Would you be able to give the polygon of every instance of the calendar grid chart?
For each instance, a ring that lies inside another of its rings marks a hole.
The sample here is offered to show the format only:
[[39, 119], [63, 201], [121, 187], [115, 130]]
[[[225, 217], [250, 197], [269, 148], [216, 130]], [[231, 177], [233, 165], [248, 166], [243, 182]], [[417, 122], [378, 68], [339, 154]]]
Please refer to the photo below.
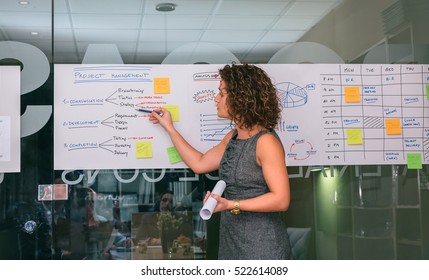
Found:
[[402, 122], [403, 118], [402, 107], [402, 89], [401, 82], [402, 78], [401, 69], [401, 65], [386, 65], [382, 67], [382, 77], [383, 99], [383, 109], [384, 139], [383, 162], [389, 164], [404, 163], [405, 157], [403, 147], [403, 139]]
[[384, 119], [383, 111], [384, 105], [384, 93], [382, 85], [382, 71], [381, 67], [373, 65], [362, 65], [361, 70], [362, 80], [361, 97], [360, 101], [363, 107], [363, 119], [362, 117], [363, 124], [362, 141], [354, 141], [352, 144], [358, 145], [362, 143], [366, 147], [364, 160], [367, 162], [379, 162], [383, 160], [382, 154], [385, 148], [385, 142]]
[[425, 82], [424, 66], [420, 65], [402, 65], [401, 74], [402, 110], [403, 116], [402, 120], [403, 136], [403, 143], [402, 143], [405, 161], [409, 154], [413, 154], [415, 156], [421, 157], [422, 162], [427, 162], [426, 156], [425, 145], [427, 141], [425, 135], [426, 126], [428, 123], [426, 119], [425, 113], [428, 109], [427, 104], [427, 100], [425, 92], [425, 85], [427, 81]]
[[341, 123], [342, 121], [342, 109], [341, 111], [342, 104], [341, 81], [341, 65], [336, 65], [331, 67], [327, 67], [325, 72], [320, 75], [320, 81], [322, 116], [322, 127], [324, 144], [323, 148], [324, 154], [323, 162], [330, 164], [345, 164], [344, 141], [345, 137], [344, 137]]
[[423, 101], [424, 106], [423, 111], [424, 111], [423, 118], [424, 116], [423, 123], [424, 127], [423, 136], [423, 160], [425, 164], [429, 163], [429, 66], [425, 65], [427, 66], [423, 66], [422, 77], [423, 84], [422, 82]]
[[366, 162], [366, 150], [367, 142], [365, 138], [364, 119], [364, 109], [362, 100], [363, 96], [363, 78], [361, 65], [341, 65], [340, 71], [341, 75], [341, 81], [342, 107], [341, 105], [342, 115], [341, 127], [344, 137], [343, 141], [344, 145], [345, 161], [348, 162]]

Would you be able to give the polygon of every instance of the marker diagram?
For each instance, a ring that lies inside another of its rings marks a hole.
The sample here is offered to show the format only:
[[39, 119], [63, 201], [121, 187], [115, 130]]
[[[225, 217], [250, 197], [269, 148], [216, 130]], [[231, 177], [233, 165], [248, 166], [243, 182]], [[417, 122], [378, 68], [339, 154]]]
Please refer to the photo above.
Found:
[[226, 134], [232, 129], [234, 128], [230, 120], [217, 118], [217, 114], [200, 114], [200, 138], [202, 142], [210, 141], [211, 142], [217, 142], [221, 141]]
[[298, 160], [305, 160], [309, 158], [311, 156], [316, 154], [317, 152], [314, 148], [312, 144], [309, 142], [301, 139], [299, 140], [295, 140], [290, 147], [289, 152], [288, 150], [287, 156], [289, 159]]
[[[308, 112], [309, 98], [309, 91], [313, 91], [316, 90], [316, 84], [312, 83], [304, 84], [304, 86], [298, 86], [299, 83], [289, 82], [280, 82], [275, 84], [284, 114], [284, 117], [278, 122], [277, 130], [280, 136], [281, 137], [286, 140], [284, 143], [286, 151], [286, 159], [289, 165], [301, 165], [308, 162], [316, 161], [318, 154], [318, 149], [311, 143], [315, 140], [311, 138], [311, 135], [304, 135], [305, 131], [316, 131], [307, 125], [303, 125], [309, 117], [305, 117]], [[295, 109], [292, 115], [288, 109]], [[313, 113], [317, 113], [313, 109]], [[286, 147], [290, 147], [287, 151]]]
[[55, 82], [55, 125], [54, 146], [55, 152], [54, 169], [72, 169], [79, 165], [85, 169], [109, 169], [159, 167], [171, 165], [174, 159], [175, 166], [184, 167], [184, 163], [175, 161], [177, 151], [171, 149], [171, 142], [160, 125], [152, 123], [149, 119], [150, 111], [162, 107], [169, 111], [173, 122], [180, 122], [180, 115], [179, 104], [183, 98], [174, 89], [175, 85], [171, 83], [169, 72], [160, 71], [159, 67], [146, 66], [122, 65], [103, 66], [99, 65], [90, 66], [74, 65], [56, 65], [57, 75]]
[[308, 90], [315, 90], [315, 84], [309, 84], [304, 87], [302, 87], [290, 82], [283, 82], [275, 85], [283, 108], [292, 108], [301, 106], [305, 105], [308, 101]]
[[[138, 112], [135, 108], [139, 108], [142, 106], [152, 106], [152, 95], [144, 95], [144, 90], [139, 88], [118, 88], [111, 94], [98, 94], [98, 98], [66, 98], [62, 100], [62, 106], [72, 108], [84, 112], [88, 108], [108, 106], [109, 108], [113, 107], [114, 114], [107, 117], [97, 113], [97, 116], [87, 117], [82, 114], [79, 116], [62, 121], [62, 127], [75, 131], [69, 134], [81, 133], [77, 130], [85, 130], [91, 134], [91, 131], [99, 131], [107, 129], [111, 131], [108, 139], [95, 140], [96, 137], [90, 140], [84, 141], [64, 141], [63, 146], [68, 152], [92, 149], [101, 149], [110, 153], [116, 156], [127, 157], [134, 155], [135, 151], [136, 139], [144, 139], [148, 141], [153, 139], [152, 135], [136, 134], [128, 134], [132, 126], [137, 126], [141, 122], [143, 118], [147, 117], [147, 113]], [[150, 101], [140, 101], [143, 97], [147, 97], [145, 99]], [[164, 103], [157, 100], [157, 105]], [[121, 136], [125, 131], [128, 135]]]

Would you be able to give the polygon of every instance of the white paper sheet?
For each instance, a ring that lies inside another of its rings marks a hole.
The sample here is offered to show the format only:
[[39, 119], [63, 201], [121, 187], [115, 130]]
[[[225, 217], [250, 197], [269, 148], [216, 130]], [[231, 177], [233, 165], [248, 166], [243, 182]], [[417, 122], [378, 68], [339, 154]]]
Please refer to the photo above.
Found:
[[[209, 197], [208, 199], [200, 211], [200, 215], [203, 220], [207, 220], [211, 218], [213, 211], [217, 204], [217, 202], [213, 197]], [[212, 192], [214, 194], [216, 194], [220, 196], [222, 195], [226, 186], [226, 184], [223, 180], [219, 180], [217, 184], [215, 186]]]
[[11, 154], [10, 149], [11, 151], [11, 142], [10, 140], [11, 136], [10, 117], [8, 116], [0, 116], [0, 144], [1, 142], [0, 149], [0, 161], [9, 161], [11, 160], [10, 156]]

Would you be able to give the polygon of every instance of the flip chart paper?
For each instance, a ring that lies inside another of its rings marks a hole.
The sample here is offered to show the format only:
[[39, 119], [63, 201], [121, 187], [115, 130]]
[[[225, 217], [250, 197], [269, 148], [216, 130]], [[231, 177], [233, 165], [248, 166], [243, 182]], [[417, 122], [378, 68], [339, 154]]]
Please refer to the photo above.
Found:
[[0, 149], [0, 162], [9, 162], [11, 158], [11, 134], [10, 117], [8, 116], [0, 116], [0, 144], [1, 142]]
[[[187, 168], [183, 161], [177, 161], [167, 149], [174, 145], [165, 130], [158, 124], [149, 121], [149, 113], [137, 112], [137, 108], [153, 109], [163, 107], [171, 112], [175, 127], [192, 146], [204, 153], [219, 143], [236, 126], [228, 119], [218, 117], [215, 101], [220, 81], [218, 70], [225, 65], [90, 65], [56, 64], [54, 71], [54, 170], [98, 169]], [[280, 100], [281, 117], [275, 129], [284, 146], [286, 164], [290, 166], [406, 164], [407, 153], [429, 154], [429, 147], [423, 143], [429, 136], [427, 89], [429, 77], [429, 65], [371, 64], [263, 64], [258, 66], [265, 70], [272, 80]], [[151, 142], [151, 153], [136, 152], [136, 142]], [[429, 157], [422, 157], [422, 164], [429, 164]]]
[[[215, 208], [217, 204], [217, 199], [216, 201], [213, 197], [209, 197], [204, 205], [200, 211], [200, 215], [203, 220], [207, 220], [211, 218], [213, 211]], [[226, 186], [226, 184], [223, 180], [219, 180], [215, 186], [212, 192], [214, 194], [221, 196], [223, 193]]]
[[21, 72], [19, 66], [0, 66], [0, 173], [5, 173], [20, 172], [21, 164], [21, 108], [20, 103], [21, 97], [20, 88], [21, 80], [20, 82]]

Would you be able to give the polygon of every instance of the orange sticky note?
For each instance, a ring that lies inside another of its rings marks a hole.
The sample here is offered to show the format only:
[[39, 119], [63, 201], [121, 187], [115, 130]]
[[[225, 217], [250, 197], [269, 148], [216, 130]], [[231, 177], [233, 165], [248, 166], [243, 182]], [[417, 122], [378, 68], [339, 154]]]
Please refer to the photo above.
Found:
[[352, 87], [346, 87], [344, 88], [345, 100], [346, 103], [352, 103], [361, 102], [361, 99], [360, 88], [356, 86]]
[[386, 134], [389, 135], [397, 135], [402, 134], [402, 131], [400, 119], [387, 119], [385, 120]]
[[170, 92], [170, 79], [168, 78], [154, 78], [154, 93], [157, 94], [169, 94]]

